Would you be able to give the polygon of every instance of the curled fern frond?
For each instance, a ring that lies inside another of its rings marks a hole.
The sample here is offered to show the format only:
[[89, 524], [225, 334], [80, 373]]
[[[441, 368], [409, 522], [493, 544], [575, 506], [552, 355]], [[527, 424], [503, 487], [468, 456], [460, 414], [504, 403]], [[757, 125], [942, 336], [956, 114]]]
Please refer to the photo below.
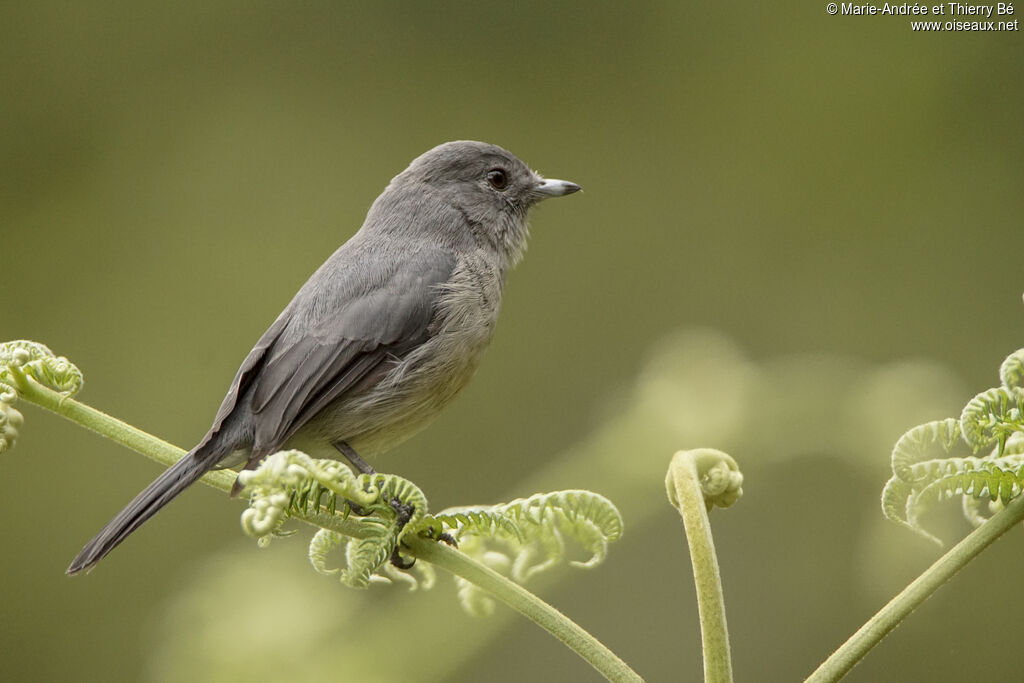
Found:
[[427, 515], [428, 501], [422, 490], [411, 481], [391, 474], [375, 473], [370, 475], [360, 475], [359, 479], [367, 496], [372, 496], [373, 500], [369, 505], [370, 510], [377, 512], [389, 511], [395, 513], [394, 504], [399, 503], [412, 513], [399, 532], [395, 542], [400, 542], [407, 534], [418, 531]]
[[960, 441], [961, 431], [959, 421], [953, 417], [921, 424], [909, 430], [899, 438], [891, 454], [892, 471], [900, 478], [909, 481], [913, 481], [912, 467], [920, 463], [934, 459], [934, 447], [939, 447], [942, 452], [939, 457], [946, 457]]
[[[351, 512], [351, 502], [359, 506], [358, 537], [349, 537], [329, 529], [322, 529], [310, 540], [309, 560], [318, 572], [337, 576], [344, 585], [365, 589], [371, 582], [396, 580], [398, 570], [391, 568], [388, 562], [406, 534], [418, 532], [427, 517], [427, 499], [415, 484], [395, 475], [379, 473], [354, 475], [346, 465], [336, 460], [316, 460], [299, 451], [290, 450], [272, 454], [256, 470], [242, 472], [238, 477], [250, 495], [250, 503], [241, 520], [242, 528], [264, 547], [272, 537], [281, 535], [280, 527], [289, 516], [324, 513], [347, 518]], [[399, 579], [414, 587], [431, 585], [433, 580], [426, 571]], [[344, 550], [344, 567], [329, 568], [328, 557], [336, 548]], [[408, 516], [400, 520], [398, 507]]]
[[[327, 529], [320, 529], [312, 538], [309, 548], [309, 558], [313, 566], [319, 573], [327, 575], [337, 575], [342, 584], [355, 588], [366, 588], [373, 581], [389, 581], [378, 574], [386, 565], [397, 542], [397, 528], [375, 518], [366, 518], [364, 526], [365, 537], [355, 539]], [[329, 568], [327, 557], [336, 547], [344, 548], [345, 568]]]
[[393, 550], [397, 546], [398, 530], [395, 526], [376, 519], [371, 518], [364, 521], [369, 528], [376, 528], [380, 532], [363, 538], [349, 540], [346, 549], [347, 568], [339, 573], [342, 583], [354, 587], [365, 587], [369, 585], [372, 576], [387, 563]]
[[743, 476], [736, 461], [729, 455], [716, 449], [703, 448], [694, 450], [695, 464], [700, 480], [701, 489], [709, 512], [714, 505], [725, 508], [734, 504], [742, 495]]
[[14, 391], [7, 391], [0, 387], [0, 454], [13, 448], [19, 435], [19, 429], [23, 423], [24, 419], [21, 413], [13, 405], [16, 395]]
[[983, 520], [980, 510], [981, 503], [989, 501], [1004, 504], [1024, 491], [1024, 455], [1015, 454], [1002, 456], [979, 457], [967, 456], [928, 460], [916, 463], [905, 470], [902, 476], [893, 476], [887, 483], [882, 494], [882, 508], [886, 517], [941, 545], [940, 541], [922, 527], [923, 514], [937, 503], [956, 496], [963, 496], [963, 512], [969, 522], [976, 524]]
[[81, 372], [64, 357], [57, 357], [45, 345], [25, 340], [0, 343], [0, 453], [13, 448], [24, 420], [23, 415], [13, 406], [19, 396], [19, 391], [28, 376], [40, 384], [70, 397], [82, 388], [83, 380]]
[[[594, 567], [607, 557], [609, 543], [622, 537], [622, 518], [615, 506], [605, 497], [589, 491], [568, 490], [536, 495], [499, 505], [450, 508], [436, 515], [429, 521], [452, 530], [461, 551], [521, 583], [561, 563], [567, 555], [567, 538], [589, 553], [587, 560], [570, 560], [568, 564], [578, 567]], [[459, 585], [460, 600], [466, 609], [477, 614], [490, 613], [490, 599], [469, 584], [460, 580]]]
[[40, 384], [68, 396], [74, 395], [82, 388], [84, 381], [81, 371], [66, 358], [56, 356], [46, 345], [26, 340], [16, 340], [0, 344], [0, 381], [14, 385], [17, 379], [17, 374], [22, 373], [31, 377]]
[[[971, 524], [978, 525], [988, 518], [982, 511], [982, 504], [988, 504], [990, 510], [1004, 505], [1024, 491], [1024, 389], [1020, 386], [1024, 368], [1024, 349], [1014, 353], [1003, 362], [999, 374], [1004, 385], [980, 393], [967, 403], [959, 419], [949, 418], [919, 425], [906, 432], [897, 442], [891, 457], [893, 476], [883, 489], [882, 508], [886, 517], [940, 544], [938, 539], [923, 528], [922, 519], [926, 511], [940, 501], [960, 496], [964, 515]], [[970, 450], [975, 455], [959, 455], [957, 446], [963, 452]], [[988, 448], [988, 455], [978, 455]]]
[[327, 510], [334, 510], [340, 501], [353, 501], [370, 506], [377, 498], [364, 489], [366, 482], [352, 473], [350, 469], [340, 462], [332, 460], [316, 460], [298, 450], [280, 451], [268, 457], [255, 469], [239, 473], [239, 481], [250, 494], [250, 504], [241, 519], [243, 530], [264, 544], [281, 525], [289, 514], [311, 512], [326, 499]]
[[[19, 398], [17, 390], [13, 386], [4, 383], [0, 380], [0, 402], [5, 403], [12, 406], [17, 400]], [[0, 368], [0, 372], [2, 372], [2, 368]]]
[[991, 503], [985, 503], [981, 500], [970, 496], [962, 496], [962, 511], [965, 517], [972, 526], [978, 527], [988, 520], [988, 515], [982, 511], [982, 506], [987, 504], [989, 508], [989, 513], [993, 512]]
[[[674, 455], [665, 479], [666, 493], [671, 504], [679, 508], [681, 502], [678, 498], [676, 487], [677, 476], [696, 479], [706, 509], [709, 513], [715, 505], [725, 508], [734, 504], [742, 495], [743, 476], [735, 459], [725, 452], [711, 448], [697, 448], [678, 452]], [[692, 475], [684, 474], [692, 471]]]
[[[345, 585], [362, 589], [375, 582], [405, 582], [412, 588], [432, 586], [435, 574], [427, 563], [417, 563], [409, 570], [399, 570], [390, 561], [409, 533], [436, 539], [457, 540], [461, 551], [509, 574], [519, 583], [561, 562], [567, 555], [567, 539], [589, 552], [588, 559], [568, 561], [572, 566], [593, 567], [606, 557], [609, 543], [622, 536], [622, 516], [608, 499], [589, 491], [573, 490], [541, 494], [499, 505], [452, 508], [430, 516], [426, 496], [415, 484], [400, 477], [381, 473], [355, 475], [339, 461], [314, 459], [299, 451], [283, 451], [270, 456], [255, 470], [242, 472], [238, 477], [250, 495], [250, 507], [242, 514], [242, 528], [265, 546], [289, 516], [303, 516], [319, 523], [322, 514], [348, 517], [354, 504], [358, 506], [358, 518], [350, 519], [353, 536], [344, 535], [329, 521], [312, 537], [308, 558], [319, 573], [336, 576]], [[480, 613], [488, 612], [488, 598], [476, 588], [460, 579], [459, 593], [468, 609]], [[333, 566], [328, 557], [341, 555], [345, 558], [340, 566]]]
[[908, 499], [913, 492], [911, 485], [907, 482], [897, 477], [891, 477], [883, 488], [882, 499], [882, 509], [886, 518], [910, 529], [916, 531], [907, 521], [907, 512], [906, 508]]
[[457, 530], [468, 528], [472, 528], [479, 534], [492, 536], [500, 534], [505, 534], [515, 537], [518, 542], [522, 540], [519, 527], [512, 518], [506, 515], [495, 506], [489, 507], [477, 507], [468, 506], [449, 508], [423, 522], [432, 529], [445, 528]]
[[907, 500], [906, 524], [917, 533], [941, 545], [941, 541], [924, 529], [921, 518], [935, 503], [962, 495], [962, 508], [966, 519], [975, 526], [987, 519], [981, 512], [981, 503], [1001, 506], [1021, 493], [1024, 483], [1024, 461], [1017, 456], [1011, 459], [992, 459], [968, 457], [947, 459], [942, 466], [933, 468], [934, 476], [927, 484], [911, 493]]
[[1008, 437], [1015, 432], [1024, 430], [1024, 388], [996, 387], [976, 395], [965, 407], [960, 419], [963, 436], [976, 453], [985, 448], [997, 445], [1000, 453]]
[[436, 572], [432, 564], [424, 562], [416, 562], [412, 568], [400, 569], [390, 563], [384, 564], [378, 572], [370, 578], [375, 582], [390, 582], [398, 584], [405, 584], [409, 591], [422, 590], [430, 590], [436, 582]]
[[959, 495], [968, 496], [981, 500], [1000, 501], [1004, 504], [1019, 495], [1024, 485], [1024, 462], [1019, 455], [1008, 458], [989, 459], [972, 457], [958, 458], [950, 458], [929, 467], [930, 472], [928, 484], [920, 489], [916, 494], [920, 502], [925, 504]]
[[1008, 388], [1024, 388], [1024, 349], [1019, 349], [1007, 357], [1001, 365], [999, 373], [1002, 385]]

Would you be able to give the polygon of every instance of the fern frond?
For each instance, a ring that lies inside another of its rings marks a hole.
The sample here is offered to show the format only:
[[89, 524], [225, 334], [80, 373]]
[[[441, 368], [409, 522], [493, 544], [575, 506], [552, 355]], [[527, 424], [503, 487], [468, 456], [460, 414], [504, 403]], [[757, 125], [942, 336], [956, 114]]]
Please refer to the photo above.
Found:
[[990, 389], [975, 396], [965, 407], [960, 418], [961, 428], [964, 438], [976, 453], [995, 444], [1001, 454], [1007, 438], [1015, 432], [1024, 430], [1024, 388], [1002, 386]]
[[12, 389], [0, 384], [0, 454], [13, 448], [19, 436], [19, 430], [24, 422], [24, 416], [13, 406], [18, 394]]
[[[897, 441], [891, 456], [893, 476], [882, 491], [882, 508], [886, 517], [934, 541], [940, 541], [923, 528], [921, 521], [925, 512], [940, 501], [961, 495], [963, 515], [974, 526], [980, 525], [988, 518], [982, 511], [982, 504], [987, 503], [990, 510], [1005, 505], [1024, 490], [1024, 349], [1012, 353], [1000, 366], [1001, 386], [981, 392], [967, 403], [959, 418], [949, 418], [918, 425], [907, 432]], [[976, 455], [962, 456], [953, 453], [961, 442]], [[977, 455], [987, 449], [991, 451], [988, 455]]]
[[372, 512], [390, 512], [393, 519], [395, 511], [393, 504], [400, 503], [411, 513], [407, 521], [399, 531], [395, 541], [399, 542], [409, 533], [418, 532], [427, 516], [428, 502], [424, 492], [411, 481], [393, 474], [375, 473], [369, 475], [365, 474], [358, 476], [366, 494], [373, 497], [373, 502], [368, 506]]
[[[242, 472], [238, 477], [250, 495], [250, 506], [242, 515], [242, 528], [265, 546], [273, 536], [280, 535], [280, 527], [288, 517], [325, 514], [348, 518], [351, 512], [350, 501], [359, 506], [358, 537], [348, 537], [332, 529], [322, 528], [311, 538], [308, 558], [319, 573], [338, 576], [343, 585], [365, 589], [371, 582], [394, 580], [397, 575], [389, 566], [388, 561], [406, 533], [416, 530], [426, 516], [427, 502], [424, 493], [411, 482], [395, 475], [378, 473], [354, 475], [348, 467], [336, 460], [316, 460], [301, 452], [292, 450], [272, 454], [255, 470]], [[427, 570], [400, 579], [414, 586], [433, 584], [432, 574]], [[344, 567], [330, 568], [327, 556], [337, 548], [344, 549]], [[395, 506], [397, 500], [410, 512], [407, 523], [401, 523]]]
[[1019, 349], [1007, 357], [1001, 365], [999, 373], [1001, 382], [1004, 387], [1011, 388], [1024, 388], [1024, 349]]
[[267, 457], [256, 469], [239, 473], [239, 481], [250, 494], [249, 508], [242, 514], [241, 523], [246, 533], [258, 539], [264, 546], [289, 514], [313, 512], [327, 495], [328, 510], [335, 510], [339, 498], [369, 505], [375, 499], [364, 491], [359, 479], [342, 463], [331, 460], [316, 460], [299, 451], [292, 450], [279, 452]]
[[910, 429], [899, 438], [891, 454], [891, 465], [895, 475], [908, 481], [914, 481], [912, 467], [921, 462], [934, 460], [934, 447], [938, 446], [945, 455], [949, 455], [960, 440], [961, 433], [960, 422], [954, 417], [922, 424]]
[[79, 369], [64, 357], [57, 357], [46, 345], [26, 340], [16, 340], [0, 344], [0, 453], [13, 448], [24, 420], [23, 415], [13, 406], [19, 396], [19, 387], [23, 387], [27, 377], [48, 388], [68, 396], [77, 393], [83, 385], [83, 376]]
[[896, 476], [894, 476], [887, 481], [882, 494], [882, 507], [885, 518], [906, 527], [911, 530], [916, 531], [907, 521], [907, 501], [913, 492], [911, 484]]
[[[397, 531], [393, 525], [389, 525], [375, 518], [364, 519], [365, 537], [355, 539], [327, 529], [320, 529], [312, 538], [309, 548], [309, 559], [316, 570], [321, 574], [338, 576], [341, 583], [354, 588], [366, 588], [375, 578], [386, 580], [375, 576], [387, 563], [396, 543]], [[338, 546], [344, 547], [345, 568], [328, 568], [327, 555]]]
[[[964, 516], [972, 526], [978, 527], [988, 520], [988, 516], [982, 510], [983, 500], [969, 496], [962, 496], [962, 511]], [[989, 501], [988, 505], [990, 514], [992, 505]]]
[[[498, 505], [450, 508], [434, 516], [435, 521], [452, 530], [463, 552], [522, 583], [562, 562], [566, 558], [567, 539], [571, 539], [589, 553], [589, 559], [568, 561], [572, 566], [589, 568], [598, 565], [607, 555], [609, 543], [622, 536], [622, 516], [607, 498], [589, 491], [569, 490], [540, 494]], [[490, 609], [484, 596], [476, 594], [471, 587], [460, 583], [460, 598], [467, 609], [474, 613], [487, 613]]]
[[16, 340], [0, 344], [0, 380], [6, 384], [16, 384], [17, 374], [22, 373], [31, 377], [37, 382], [55, 391], [71, 396], [80, 391], [84, 383], [82, 372], [65, 357], [57, 357], [46, 345], [26, 340]]
[[[343, 584], [361, 589], [380, 581], [403, 581], [413, 588], [433, 585], [431, 569], [399, 571], [389, 561], [410, 533], [439, 540], [448, 528], [463, 552], [501, 570], [520, 583], [564, 561], [569, 539], [589, 553], [588, 559], [568, 561], [572, 566], [594, 567], [607, 556], [608, 544], [622, 536], [622, 518], [609, 499], [589, 491], [573, 490], [540, 494], [498, 505], [457, 507], [430, 516], [426, 496], [415, 484], [395, 475], [379, 473], [355, 475], [339, 461], [314, 459], [299, 451], [284, 451], [269, 456], [257, 469], [241, 473], [238, 477], [250, 495], [250, 506], [242, 515], [242, 528], [262, 545], [280, 533], [281, 524], [290, 516], [310, 517], [326, 514], [348, 517], [351, 513], [350, 501], [358, 505], [359, 516], [349, 521], [358, 525], [354, 537], [339, 533], [336, 527], [322, 528], [311, 539], [308, 558], [318, 573], [337, 576]], [[464, 605], [475, 613], [487, 613], [490, 598], [460, 579], [459, 592]], [[344, 563], [333, 567], [328, 559], [343, 550]]]
[[923, 507], [931, 502], [959, 495], [968, 496], [980, 500], [1000, 501], [1004, 504], [1019, 495], [1024, 485], [1024, 463], [1019, 455], [1008, 458], [991, 459], [970, 457], [947, 459], [938, 463], [927, 463], [929, 471], [929, 483], [915, 494]]
[[522, 540], [519, 528], [515, 521], [495, 506], [465, 506], [449, 508], [440, 513], [432, 516], [432, 520], [441, 527], [456, 530], [472, 528], [476, 533], [488, 536], [495, 536], [501, 534], [506, 534], [514, 537], [518, 540]]

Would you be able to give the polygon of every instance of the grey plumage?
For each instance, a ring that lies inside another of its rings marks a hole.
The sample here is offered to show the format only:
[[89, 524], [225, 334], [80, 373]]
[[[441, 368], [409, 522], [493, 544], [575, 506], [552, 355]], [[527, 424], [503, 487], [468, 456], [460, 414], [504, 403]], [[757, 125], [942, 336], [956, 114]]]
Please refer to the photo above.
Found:
[[263, 457], [283, 448], [297, 448], [317, 457], [339, 457], [334, 444], [345, 443], [362, 456], [372, 456], [389, 449], [421, 429], [460, 391], [472, 374], [494, 330], [507, 271], [520, 259], [526, 246], [528, 209], [541, 199], [576, 192], [580, 186], [564, 181], [543, 179], [505, 149], [484, 143], [460, 141], [443, 144], [416, 158], [374, 202], [360, 231], [340, 247], [308, 280], [243, 361], [206, 436], [188, 454], [149, 485], [92, 539], [67, 568], [70, 575], [89, 569], [155, 513], [206, 472], [217, 467], [254, 467]]

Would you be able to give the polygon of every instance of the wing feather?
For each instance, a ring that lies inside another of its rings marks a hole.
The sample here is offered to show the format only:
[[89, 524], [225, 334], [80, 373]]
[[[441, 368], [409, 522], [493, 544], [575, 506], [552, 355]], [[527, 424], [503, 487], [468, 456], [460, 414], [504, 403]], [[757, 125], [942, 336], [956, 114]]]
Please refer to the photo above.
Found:
[[[397, 259], [381, 253], [364, 254], [336, 252], [299, 292], [276, 323], [261, 340], [266, 346], [257, 353], [259, 343], [247, 359], [222, 407], [221, 423], [229, 413], [246, 410], [253, 455], [258, 456], [280, 449], [284, 442], [324, 407], [356, 387], [367, 388], [360, 382], [388, 359], [399, 358], [429, 338], [441, 285], [449, 280], [456, 264], [453, 254], [435, 247], [427, 249], [407, 250]], [[248, 401], [236, 399], [248, 391]]]

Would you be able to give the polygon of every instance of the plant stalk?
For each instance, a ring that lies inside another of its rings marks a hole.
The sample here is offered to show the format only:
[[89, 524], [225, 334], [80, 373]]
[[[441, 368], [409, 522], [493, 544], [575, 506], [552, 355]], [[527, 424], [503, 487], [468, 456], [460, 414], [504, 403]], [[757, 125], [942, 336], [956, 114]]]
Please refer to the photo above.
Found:
[[583, 658], [607, 679], [614, 682], [642, 682], [642, 678], [611, 651], [585, 630], [558, 610], [514, 582], [452, 548], [430, 539], [417, 537], [407, 541], [414, 556], [444, 569], [478, 586], [519, 612], [550, 633]]
[[880, 610], [827, 659], [805, 680], [809, 683], [822, 683], [840, 680], [876, 645], [902, 622], [907, 616], [961, 569], [1004, 533], [1024, 520], [1024, 496], [1019, 496], [966, 537], [939, 559]]
[[[19, 397], [76, 423], [94, 432], [143, 455], [166, 467], [170, 467], [186, 454], [184, 450], [107, 414], [40, 384], [24, 374], [19, 368], [12, 366], [7, 369], [16, 382]], [[203, 483], [229, 492], [238, 474], [230, 470], [210, 471], [200, 479]]]
[[723, 594], [718, 564], [707, 511], [707, 505], [701, 485], [695, 458], [690, 451], [680, 451], [674, 456], [669, 469], [668, 483], [670, 497], [680, 512], [683, 521], [693, 568], [702, 638], [705, 681], [709, 683], [732, 683], [732, 665]]

